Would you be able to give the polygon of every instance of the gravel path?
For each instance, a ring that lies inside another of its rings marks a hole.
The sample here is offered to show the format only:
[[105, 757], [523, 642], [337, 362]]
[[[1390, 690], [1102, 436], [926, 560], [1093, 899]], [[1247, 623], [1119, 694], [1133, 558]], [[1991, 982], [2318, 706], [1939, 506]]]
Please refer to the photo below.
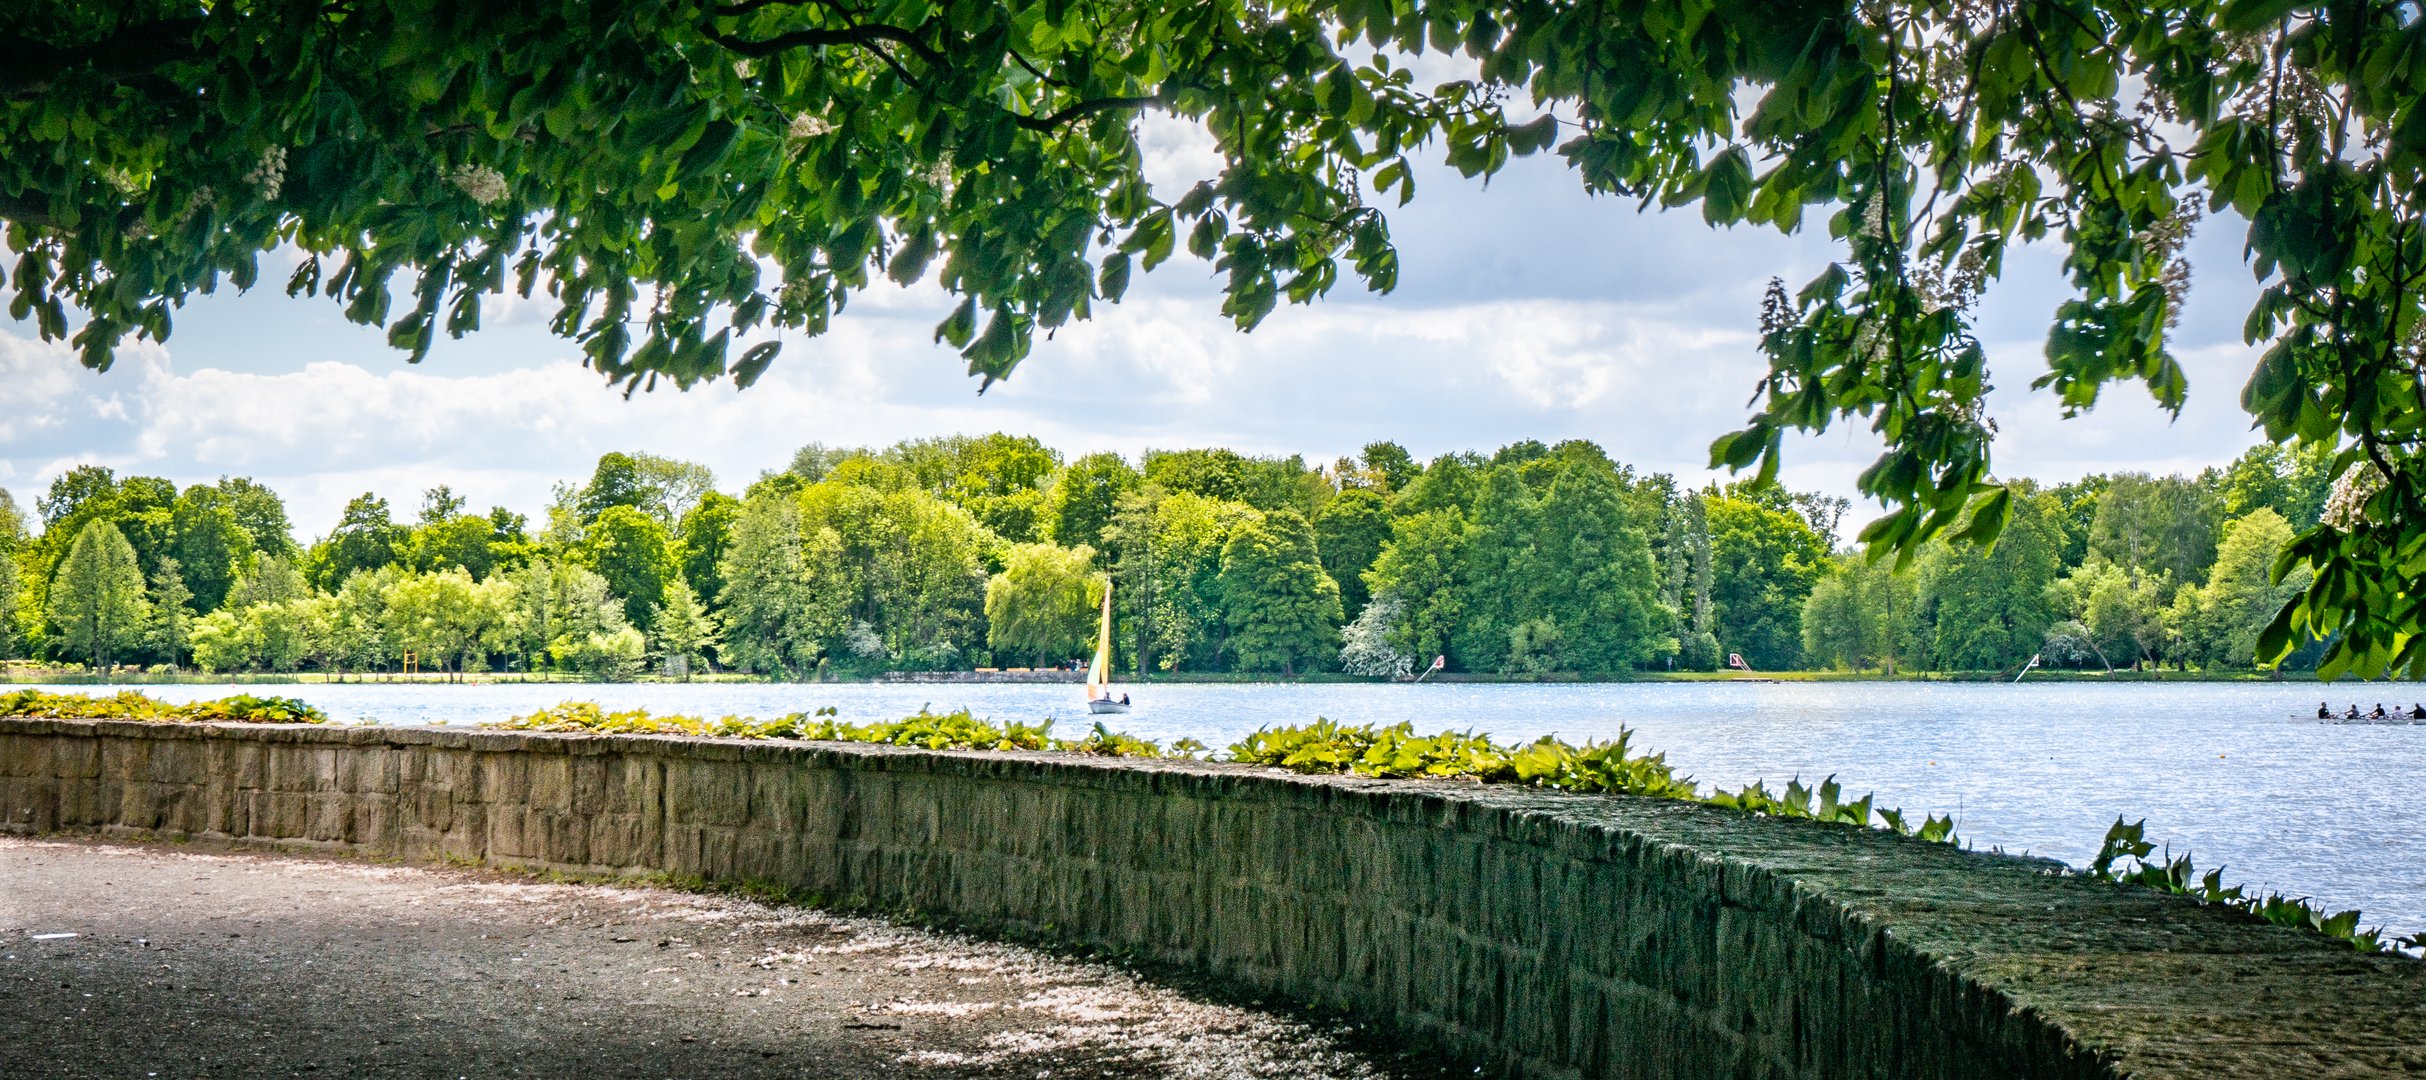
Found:
[[1318, 1030], [1295, 1018], [1207, 1001], [1106, 966], [875, 921], [663, 889], [539, 883], [502, 874], [246, 853], [167, 844], [132, 845], [0, 836], [0, 1077], [392, 1076], [773, 1077], [1186, 1077], [1386, 1080], [1439, 1073], [1356, 1051], [1351, 1032]]

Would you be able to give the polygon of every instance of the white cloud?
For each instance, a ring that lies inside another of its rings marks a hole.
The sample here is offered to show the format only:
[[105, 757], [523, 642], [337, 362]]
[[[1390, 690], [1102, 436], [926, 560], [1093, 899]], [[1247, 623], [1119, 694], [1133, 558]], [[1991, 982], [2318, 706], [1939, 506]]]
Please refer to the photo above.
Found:
[[1149, 296], [1067, 330], [1013, 379], [978, 397], [947, 349], [931, 346], [923, 315], [845, 318], [823, 339], [790, 341], [785, 355], [750, 392], [723, 385], [621, 397], [571, 358], [571, 346], [539, 338], [563, 359], [474, 375], [316, 359], [288, 372], [172, 371], [165, 355], [145, 353], [140, 376], [77, 380], [69, 353], [6, 336], [18, 381], [41, 389], [45, 414], [106, 409], [124, 418], [123, 431], [0, 437], [11, 471], [39, 483], [84, 459], [188, 482], [229, 474], [256, 475], [288, 494], [300, 529], [324, 530], [351, 495], [374, 489], [405, 510], [425, 487], [445, 482], [475, 500], [536, 512], [554, 481], [580, 478], [603, 451], [636, 448], [706, 462], [734, 488], [805, 443], [880, 444], [911, 436], [1000, 429], [1031, 433], [1069, 451], [1214, 444], [1326, 458], [1395, 436], [1425, 453], [1494, 445], [1525, 435], [1598, 437], [1650, 468], [1695, 468], [1701, 449], [1671, 454], [1664, 438], [1647, 445], [1609, 407], [1617, 396], [1696, 397], [1688, 375], [1732, 354], [1739, 366], [1751, 363], [1744, 334], [1677, 324], [1619, 305], [1562, 301], [1498, 301], [1409, 313], [1366, 301], [1282, 310], [1254, 335], [1239, 334], [1204, 304]]
[[[1744, 422], [1746, 396], [1763, 371], [1751, 327], [1763, 283], [1774, 274], [1798, 285], [1832, 257], [1825, 236], [1705, 229], [1694, 213], [1637, 215], [1630, 203], [1586, 198], [1558, 160], [1517, 161], [1488, 191], [1437, 166], [1419, 170], [1419, 199], [1390, 218], [1404, 268], [1398, 292], [1376, 299], [1349, 282], [1315, 306], [1284, 306], [1248, 335], [1218, 314], [1218, 281], [1209, 265], [1184, 257], [1139, 281], [1126, 301], [1041, 341], [1014, 377], [980, 396], [954, 352], [931, 341], [951, 302], [933, 285], [867, 291], [817, 340], [787, 334], [784, 355], [750, 392], [724, 385], [624, 396], [581, 367], [576, 346], [545, 333], [553, 301], [490, 300], [482, 332], [411, 367], [372, 330], [344, 324], [328, 300], [287, 300], [275, 289], [198, 299], [183, 311], [170, 347], [132, 343], [109, 375], [84, 373], [65, 344], [33, 342], [28, 328], [0, 328], [0, 479], [25, 496], [84, 461], [188, 482], [251, 474], [286, 493], [301, 531], [327, 530], [348, 497], [372, 489], [409, 514], [423, 489], [444, 482], [474, 501], [536, 513], [556, 481], [581, 479], [605, 450], [642, 450], [705, 462], [734, 490], [805, 443], [882, 444], [908, 437], [999, 430], [1032, 434], [1070, 453], [1214, 444], [1325, 460], [1388, 437], [1423, 455], [1529, 439], [1596, 439], [1618, 460], [1700, 481], [1710, 440]], [[2123, 384], [2088, 418], [2063, 422], [2049, 394], [2027, 390], [2063, 280], [2052, 251], [2020, 252], [1979, 315], [1994, 369], [1999, 473], [2061, 479], [2106, 468], [2194, 469], [2226, 460], [2252, 441], [2234, 398], [2251, 356], [2237, 341], [2238, 313], [2248, 300], [2233, 227], [2203, 229], [2191, 252], [2204, 274], [2178, 341], [2194, 384], [2190, 408], [2174, 423]], [[1786, 483], [1845, 495], [1879, 446], [1857, 418], [1787, 445]], [[1218, 171], [1211, 136], [1187, 121], [1149, 117], [1142, 132], [1151, 175], [1167, 187]]]
[[0, 335], [0, 445], [30, 438], [35, 432], [57, 428], [68, 422], [61, 409], [62, 402], [71, 394], [74, 384], [71, 355], [65, 343], [45, 343], [10, 335]]
[[2105, 387], [2094, 410], [2072, 419], [2064, 419], [2054, 391], [2028, 391], [2022, 373], [2030, 370], [2017, 357], [2005, 361], [2016, 388], [1991, 396], [2000, 431], [1995, 451], [2003, 473], [2060, 482], [2093, 473], [2127, 469], [2159, 473], [2192, 473], [2223, 462], [2258, 439], [2238, 402], [2239, 389], [2255, 361], [2256, 350], [2232, 342], [2181, 349], [2177, 353], [2193, 388], [2178, 419], [2164, 411], [2139, 382], [2120, 382]]
[[1224, 165], [1216, 140], [1203, 124], [1149, 110], [1143, 115], [1139, 130], [1139, 140], [1147, 177], [1161, 197], [1173, 200], [1186, 186], [1218, 176]]
[[1677, 360], [1690, 356], [1707, 357], [1728, 349], [1747, 357], [1756, 342], [1751, 332], [1684, 325], [1622, 305], [1529, 302], [1430, 312], [1394, 325], [1393, 331], [1457, 346], [1487, 359], [1492, 371], [1525, 401], [1543, 410], [1582, 410], [1606, 405], [1612, 394], [1645, 390], [1677, 370]]

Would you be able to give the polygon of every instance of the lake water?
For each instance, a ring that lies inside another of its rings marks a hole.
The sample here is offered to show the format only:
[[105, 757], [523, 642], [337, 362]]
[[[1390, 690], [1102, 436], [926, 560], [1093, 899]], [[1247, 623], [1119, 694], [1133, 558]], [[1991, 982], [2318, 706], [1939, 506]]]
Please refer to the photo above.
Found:
[[[2193, 853], [2202, 870], [2222, 863], [2229, 882], [2309, 896], [2334, 909], [2363, 907], [2368, 920], [2404, 934], [2426, 930], [2425, 726], [2343, 726], [2294, 721], [2327, 699], [2408, 705], [2426, 689], [2382, 684], [1985, 684], [1736, 682], [1581, 685], [1160, 684], [1131, 688], [1138, 707], [1113, 726], [1166, 743], [1187, 736], [1220, 748], [1262, 725], [1304, 722], [1319, 716], [1350, 723], [1411, 721], [1418, 730], [1473, 729], [1509, 742], [1553, 733], [1570, 740], [1613, 737], [1621, 725], [1634, 729], [1636, 747], [1657, 752], [1706, 785], [1837, 777], [1852, 798], [1868, 791], [1910, 815], [1952, 812], [1966, 841], [2085, 864], [2116, 816], [2147, 820], [2149, 838]], [[490, 722], [572, 698], [663, 712], [771, 716], [832, 705], [853, 722], [965, 707], [996, 720], [1057, 720], [1056, 733], [1075, 738], [1091, 725], [1073, 684], [366, 685], [140, 687], [162, 699], [185, 700], [242, 691], [298, 695], [342, 721], [405, 724]]]

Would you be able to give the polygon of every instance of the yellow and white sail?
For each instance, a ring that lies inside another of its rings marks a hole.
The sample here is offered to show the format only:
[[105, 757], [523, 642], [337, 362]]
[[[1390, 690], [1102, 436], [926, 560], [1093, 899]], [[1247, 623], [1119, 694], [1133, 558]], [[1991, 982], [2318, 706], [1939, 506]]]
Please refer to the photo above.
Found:
[[1086, 683], [1086, 697], [1090, 702], [1110, 699], [1108, 680], [1111, 663], [1113, 613], [1111, 583], [1107, 577], [1104, 585], [1098, 643], [1088, 669]]

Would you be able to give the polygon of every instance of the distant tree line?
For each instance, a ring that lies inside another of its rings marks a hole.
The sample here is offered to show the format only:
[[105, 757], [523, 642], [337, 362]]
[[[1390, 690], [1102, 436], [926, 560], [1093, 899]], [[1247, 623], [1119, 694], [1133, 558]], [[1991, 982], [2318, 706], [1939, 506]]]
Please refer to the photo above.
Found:
[[1390, 441], [1325, 465], [1211, 448], [1065, 457], [1032, 438], [997, 434], [906, 441], [880, 450], [810, 446], [733, 495], [700, 465], [643, 454], [607, 453], [584, 482], [560, 484], [540, 524], [502, 508], [474, 514], [447, 486], [427, 490], [409, 522], [373, 493], [352, 500], [327, 536], [298, 545], [279, 496], [243, 477], [187, 486], [83, 465], [56, 478], [28, 517], [0, 491], [0, 657], [230, 671], [563, 671], [610, 679], [726, 668], [781, 678], [1063, 663], [1091, 652], [1104, 587], [1115, 590], [1117, 663], [1130, 671], [1409, 674], [1440, 656], [1451, 671], [1532, 674], [1717, 669], [1733, 654], [1755, 669], [2012, 670], [2035, 657], [2052, 666], [2249, 668], [2259, 631], [2303, 581], [2270, 574], [2292, 536], [2330, 513], [2329, 462], [2265, 445], [2195, 477], [2116, 473], [2053, 486], [2020, 483], [2012, 522], [1992, 548], [1931, 542], [1903, 563], [1871, 561], [1840, 541], [1845, 501], [1744, 484], [1696, 489], [1614, 462], [1592, 442], [1525, 443], [1419, 461]]
[[[1834, 559], [1812, 586], [1802, 617], [1802, 663], [1818, 668], [1947, 670], [2012, 669], [2037, 656], [2051, 666], [2111, 669], [2156, 666], [2242, 671], [2252, 667], [2259, 633], [2308, 581], [2304, 568], [2273, 580], [2276, 560], [2295, 535], [2332, 513], [2331, 455], [2294, 453], [2266, 443], [2226, 466], [2189, 477], [2116, 472], [2049, 487], [2018, 484], [2013, 522], [1991, 550], [1933, 541], [1904, 569], [1850, 555]], [[2285, 661], [2291, 667], [2314, 666], [2321, 644], [2311, 641]]]

